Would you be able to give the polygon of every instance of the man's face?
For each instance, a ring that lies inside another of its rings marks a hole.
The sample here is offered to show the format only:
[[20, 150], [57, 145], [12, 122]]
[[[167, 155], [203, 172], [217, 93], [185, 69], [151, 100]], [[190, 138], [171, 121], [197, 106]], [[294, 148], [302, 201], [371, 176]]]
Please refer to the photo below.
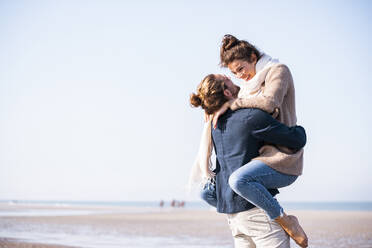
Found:
[[234, 99], [237, 98], [240, 88], [240, 87], [236, 85], [232, 82], [230, 78], [225, 75], [218, 74], [217, 76], [216, 74], [217, 79], [219, 79], [223, 81], [225, 86], [225, 90], [224, 93], [226, 97], [230, 99]]

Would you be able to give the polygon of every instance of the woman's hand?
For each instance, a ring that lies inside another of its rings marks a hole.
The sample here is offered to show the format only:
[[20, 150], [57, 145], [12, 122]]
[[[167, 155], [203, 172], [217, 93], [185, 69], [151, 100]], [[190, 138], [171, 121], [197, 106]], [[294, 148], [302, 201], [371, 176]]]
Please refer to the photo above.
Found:
[[272, 114], [271, 112], [271, 116], [275, 119], [277, 119], [277, 117], [278, 117], [280, 113], [280, 109], [276, 107], [273, 112]]
[[213, 179], [216, 175], [214, 172], [208, 169], [208, 172], [207, 170], [206, 174], [203, 175], [203, 178], [207, 179], [205, 180], [209, 179]]
[[219, 116], [223, 115], [230, 107], [234, 101], [235, 100], [230, 100], [223, 104], [221, 108], [215, 113], [214, 112], [213, 118], [213, 122], [212, 120], [213, 126], [214, 130], [217, 126], [217, 124]]
[[207, 122], [211, 120], [213, 116], [214, 115], [210, 115], [205, 112], [204, 113], [204, 121]]

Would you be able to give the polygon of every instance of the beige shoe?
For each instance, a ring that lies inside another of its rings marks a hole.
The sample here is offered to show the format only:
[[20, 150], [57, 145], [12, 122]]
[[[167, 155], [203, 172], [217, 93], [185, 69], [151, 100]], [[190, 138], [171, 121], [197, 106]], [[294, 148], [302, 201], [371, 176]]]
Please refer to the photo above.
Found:
[[283, 216], [281, 217], [276, 218], [275, 220], [284, 230], [298, 245], [304, 248], [308, 246], [308, 239], [305, 232], [304, 231], [300, 225], [297, 218], [295, 217], [296, 216], [283, 214]]

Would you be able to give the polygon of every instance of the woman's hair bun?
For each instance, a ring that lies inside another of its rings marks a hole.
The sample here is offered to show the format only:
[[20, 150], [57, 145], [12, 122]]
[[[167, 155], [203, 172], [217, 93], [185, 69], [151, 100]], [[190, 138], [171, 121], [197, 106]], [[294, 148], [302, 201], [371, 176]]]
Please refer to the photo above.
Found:
[[234, 36], [229, 34], [225, 34], [227, 35], [224, 35], [222, 42], [222, 49], [225, 51], [233, 47], [239, 43], [239, 40]]
[[197, 107], [198, 107], [202, 105], [202, 99], [199, 97], [200, 96], [194, 93], [193, 92], [190, 96], [190, 102], [192, 106]]

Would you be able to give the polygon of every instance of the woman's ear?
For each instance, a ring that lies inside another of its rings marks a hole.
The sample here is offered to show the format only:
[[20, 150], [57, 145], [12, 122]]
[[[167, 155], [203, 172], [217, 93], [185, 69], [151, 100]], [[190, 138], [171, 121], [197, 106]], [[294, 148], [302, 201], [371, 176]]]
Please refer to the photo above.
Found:
[[224, 94], [228, 99], [229, 97], [229, 99], [233, 97], [233, 94], [229, 91], [231, 90], [226, 89], [224, 90]]
[[256, 64], [257, 62], [257, 57], [255, 53], [252, 53], [251, 56], [251, 61], [253, 62], [250, 62]]

